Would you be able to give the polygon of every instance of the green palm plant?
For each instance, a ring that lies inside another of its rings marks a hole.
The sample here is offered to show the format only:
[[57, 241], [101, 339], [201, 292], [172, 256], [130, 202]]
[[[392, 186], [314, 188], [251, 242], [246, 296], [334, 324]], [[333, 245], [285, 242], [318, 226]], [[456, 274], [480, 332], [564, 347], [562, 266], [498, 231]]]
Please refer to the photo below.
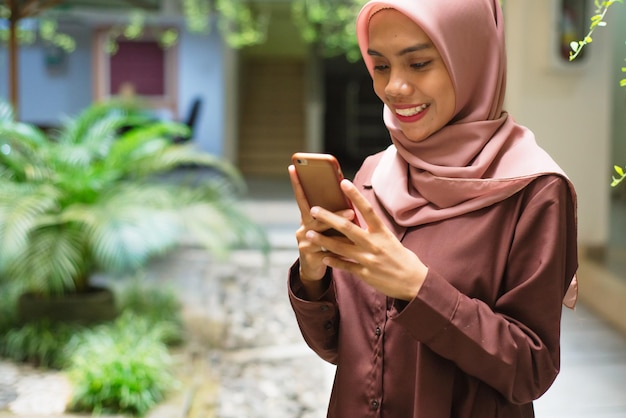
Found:
[[[190, 236], [217, 256], [226, 255], [235, 246], [255, 246], [267, 249], [267, 241], [261, 228], [237, 210], [234, 201], [243, 189], [244, 183], [236, 169], [213, 155], [199, 152], [190, 145], [173, 144], [170, 138], [185, 133], [186, 126], [172, 122], [154, 122], [127, 103], [113, 102], [92, 105], [76, 117], [65, 120], [59, 130], [47, 134], [32, 125], [15, 121], [13, 111], [8, 104], [0, 101], [0, 279], [17, 281], [28, 291], [46, 296], [86, 292], [95, 272], [122, 273], [142, 268], [151, 257], [172, 249]], [[217, 173], [212, 180], [190, 183], [169, 180], [163, 176], [182, 164], [206, 167]]]

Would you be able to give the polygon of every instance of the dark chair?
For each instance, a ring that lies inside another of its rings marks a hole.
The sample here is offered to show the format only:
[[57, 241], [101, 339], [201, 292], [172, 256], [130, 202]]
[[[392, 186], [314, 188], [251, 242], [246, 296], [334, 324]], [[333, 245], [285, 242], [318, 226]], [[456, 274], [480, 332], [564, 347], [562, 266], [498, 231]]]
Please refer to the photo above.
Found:
[[191, 140], [193, 137], [195, 127], [202, 105], [202, 100], [200, 97], [196, 97], [192, 102], [187, 116], [183, 122], [189, 127], [189, 134], [185, 136], [178, 136], [173, 138], [173, 143], [182, 143]]

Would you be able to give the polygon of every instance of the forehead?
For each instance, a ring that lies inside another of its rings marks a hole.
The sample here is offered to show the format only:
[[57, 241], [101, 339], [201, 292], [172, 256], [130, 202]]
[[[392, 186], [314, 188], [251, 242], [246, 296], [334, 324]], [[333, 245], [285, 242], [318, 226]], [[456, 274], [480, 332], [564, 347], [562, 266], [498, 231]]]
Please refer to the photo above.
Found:
[[370, 48], [377, 48], [390, 47], [396, 44], [406, 43], [415, 44], [432, 44], [431, 40], [421, 27], [417, 23], [407, 16], [396, 9], [388, 8], [384, 8], [373, 13], [370, 18], [368, 24], [368, 42]]

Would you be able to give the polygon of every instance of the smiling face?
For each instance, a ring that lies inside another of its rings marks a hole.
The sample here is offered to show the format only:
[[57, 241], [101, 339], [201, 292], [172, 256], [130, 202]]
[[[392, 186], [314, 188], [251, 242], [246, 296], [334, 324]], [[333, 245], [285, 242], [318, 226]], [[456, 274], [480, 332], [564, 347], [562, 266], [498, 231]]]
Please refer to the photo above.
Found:
[[394, 114], [404, 135], [413, 142], [420, 142], [443, 127], [453, 118], [455, 109], [455, 93], [452, 81], [440, 54], [426, 33], [411, 19], [394, 9], [384, 9], [372, 15], [369, 26], [369, 43], [367, 52], [373, 61], [373, 82], [375, 92]]

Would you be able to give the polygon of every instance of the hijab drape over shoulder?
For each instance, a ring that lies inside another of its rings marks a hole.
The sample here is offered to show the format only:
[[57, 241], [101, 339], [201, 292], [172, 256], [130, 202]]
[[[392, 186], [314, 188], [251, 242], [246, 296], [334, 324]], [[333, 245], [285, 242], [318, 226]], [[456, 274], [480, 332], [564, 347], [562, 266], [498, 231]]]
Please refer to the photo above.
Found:
[[[367, 2], [357, 18], [357, 35], [362, 55], [369, 72], [373, 75], [373, 62], [368, 53], [368, 26], [372, 15], [383, 9], [392, 8], [408, 16], [428, 35], [444, 61], [455, 90], [456, 104], [453, 118], [446, 126], [420, 142], [412, 142], [403, 134], [394, 115], [386, 105], [383, 111], [384, 121], [389, 131], [393, 145], [388, 148], [374, 171], [372, 184], [377, 197], [383, 206], [399, 225], [409, 227], [442, 220], [486, 207], [506, 199], [521, 190], [539, 176], [549, 174], [566, 175], [545, 151], [538, 146], [533, 133], [517, 123], [503, 110], [506, 82], [506, 59], [502, 11], [498, 0], [387, 0]], [[567, 297], [575, 299], [575, 281]], [[574, 189], [570, 184], [572, 199], [576, 200]]]

